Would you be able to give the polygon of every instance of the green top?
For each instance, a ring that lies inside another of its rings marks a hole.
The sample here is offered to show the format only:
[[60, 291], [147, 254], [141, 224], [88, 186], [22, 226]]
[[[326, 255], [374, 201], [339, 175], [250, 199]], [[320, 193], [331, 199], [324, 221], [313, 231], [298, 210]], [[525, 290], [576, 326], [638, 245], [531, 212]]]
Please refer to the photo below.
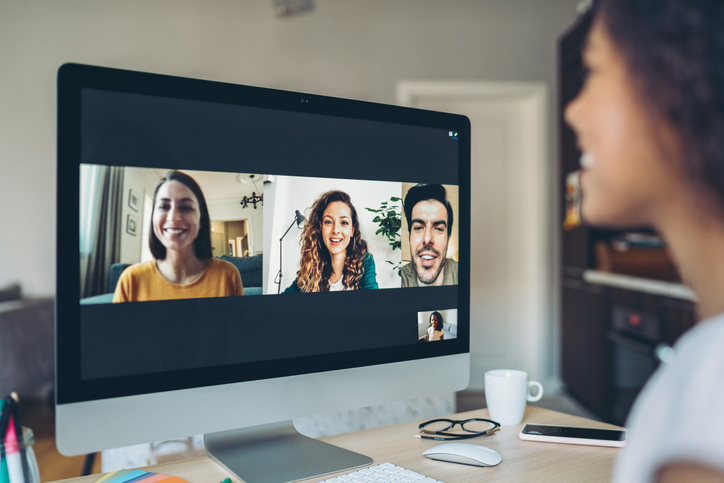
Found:
[[[363, 274], [360, 283], [360, 289], [379, 289], [376, 279], [376, 273], [374, 260], [372, 255], [368, 252], [364, 256], [362, 263]], [[301, 291], [297, 283], [297, 278], [283, 293], [300, 293]]]

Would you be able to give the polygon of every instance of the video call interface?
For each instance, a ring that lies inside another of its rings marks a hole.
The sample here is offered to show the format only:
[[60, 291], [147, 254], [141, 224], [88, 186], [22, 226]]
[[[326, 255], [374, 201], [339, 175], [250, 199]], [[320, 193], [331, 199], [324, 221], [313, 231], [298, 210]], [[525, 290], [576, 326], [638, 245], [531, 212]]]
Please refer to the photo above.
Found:
[[321, 115], [88, 89], [82, 90], [81, 161], [79, 172], [80, 241], [81, 379], [86, 380], [317, 356], [429, 343], [445, 344], [458, 338], [459, 189], [457, 132], [446, 130]]

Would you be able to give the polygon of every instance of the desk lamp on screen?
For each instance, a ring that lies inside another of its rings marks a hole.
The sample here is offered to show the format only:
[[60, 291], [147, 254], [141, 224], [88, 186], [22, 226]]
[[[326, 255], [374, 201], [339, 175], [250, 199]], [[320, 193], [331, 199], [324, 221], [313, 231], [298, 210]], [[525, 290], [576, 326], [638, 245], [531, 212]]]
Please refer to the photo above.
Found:
[[[297, 434], [291, 419], [463, 389], [469, 379], [470, 127], [464, 116], [282, 91], [66, 63], [58, 72], [58, 207], [56, 329], [57, 445], [63, 454], [80, 454], [133, 444], [204, 434], [208, 455], [247, 482], [290, 481], [368, 464], [371, 459]], [[252, 196], [251, 185], [238, 182], [251, 174], [260, 181]], [[283, 236], [296, 211], [305, 218]], [[239, 203], [246, 195], [261, 198], [254, 206]]]

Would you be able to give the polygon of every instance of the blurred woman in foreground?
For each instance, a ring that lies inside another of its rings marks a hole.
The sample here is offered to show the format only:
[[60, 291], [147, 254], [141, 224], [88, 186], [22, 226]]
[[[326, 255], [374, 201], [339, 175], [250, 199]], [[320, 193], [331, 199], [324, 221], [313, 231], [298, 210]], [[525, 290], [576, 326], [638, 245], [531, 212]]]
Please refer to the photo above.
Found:
[[588, 73], [583, 89], [567, 107], [564, 117], [576, 133], [583, 156], [581, 179], [583, 220], [591, 225], [621, 228], [652, 226], [665, 240], [685, 282], [697, 293], [699, 323], [676, 342], [674, 360], [663, 364], [645, 386], [629, 416], [630, 442], [620, 454], [613, 479], [617, 482], [724, 482], [724, 298], [721, 294], [724, 287], [724, 3], [720, 0], [602, 0], [594, 6], [593, 21], [582, 58]]

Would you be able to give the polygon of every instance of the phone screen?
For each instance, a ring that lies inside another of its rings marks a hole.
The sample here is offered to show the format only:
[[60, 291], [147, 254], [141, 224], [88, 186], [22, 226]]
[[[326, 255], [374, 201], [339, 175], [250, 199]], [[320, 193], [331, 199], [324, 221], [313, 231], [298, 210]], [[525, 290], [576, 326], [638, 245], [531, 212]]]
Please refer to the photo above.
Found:
[[558, 437], [613, 441], [624, 441], [626, 432], [622, 430], [599, 429], [591, 428], [568, 427], [558, 426], [550, 426], [526, 424], [522, 431], [523, 434]]

